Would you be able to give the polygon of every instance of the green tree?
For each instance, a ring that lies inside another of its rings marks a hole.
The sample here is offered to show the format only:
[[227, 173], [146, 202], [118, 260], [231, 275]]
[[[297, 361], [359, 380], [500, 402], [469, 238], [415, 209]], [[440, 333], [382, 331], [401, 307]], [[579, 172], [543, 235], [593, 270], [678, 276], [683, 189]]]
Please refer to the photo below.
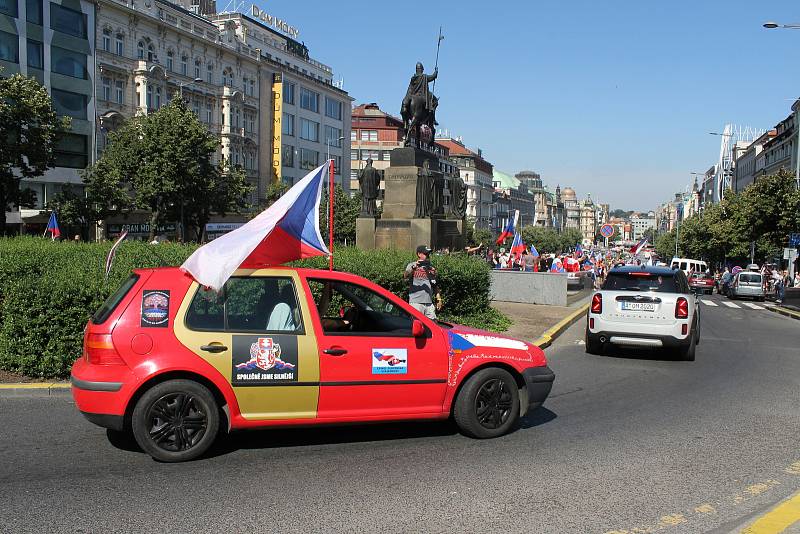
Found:
[[675, 230], [661, 234], [657, 239], [655, 245], [655, 249], [660, 258], [667, 262], [675, 255], [675, 238], [676, 240]]
[[219, 145], [219, 139], [207, 130], [181, 98], [177, 98], [155, 112], [131, 119], [109, 137], [110, 143], [96, 164], [83, 173], [90, 199], [95, 205], [99, 216], [139, 209], [150, 211], [150, 239], [154, 238], [159, 226], [171, 219], [190, 223], [198, 229], [194, 239], [201, 240], [204, 228], [212, 213], [224, 214], [240, 211], [248, 206], [246, 199], [251, 189], [241, 169], [231, 167], [224, 161], [215, 166], [212, 159]]
[[[564, 242], [561, 235], [552, 228], [548, 228], [533, 226], [523, 226], [520, 231], [523, 241], [528, 245], [533, 245], [540, 254], [553, 253], [559, 253], [564, 247]], [[572, 242], [572, 247], [576, 244]]]
[[[337, 185], [334, 188], [334, 242], [340, 244], [355, 244], [356, 232], [356, 220], [360, 213], [361, 209], [361, 195], [358, 191], [352, 196], [345, 193], [341, 186]], [[320, 204], [320, 227], [323, 239], [327, 245], [329, 238], [328, 230], [329, 208], [329, 201], [327, 189], [323, 189], [323, 195]]]
[[47, 204], [46, 209], [57, 212], [59, 223], [68, 234], [75, 230], [79, 232], [83, 240], [88, 240], [90, 237], [90, 223], [95, 220], [94, 213], [90, 202], [82, 195], [77, 194], [71, 186], [67, 186], [54, 196]]
[[567, 250], [575, 247], [577, 244], [582, 243], [583, 239], [583, 235], [581, 231], [577, 229], [573, 228], [566, 228], [560, 235], [561, 246], [561, 250]]
[[654, 245], [656, 241], [656, 232], [655, 228], [651, 227], [647, 229], [646, 229], [644, 233], [643, 232], [643, 237], [647, 238], [647, 239], [649, 243]]
[[[31, 207], [36, 200], [35, 194], [29, 189], [20, 190], [21, 179], [39, 177], [54, 164], [53, 150], [55, 146], [59, 129], [69, 129], [69, 119], [58, 117], [52, 106], [52, 101], [46, 90], [37, 80], [16, 74], [6, 78], [0, 76], [0, 137], [3, 141], [0, 145], [0, 207], [4, 213], [14, 207]], [[0, 236], [6, 235], [6, 225], [5, 216], [0, 216]]]

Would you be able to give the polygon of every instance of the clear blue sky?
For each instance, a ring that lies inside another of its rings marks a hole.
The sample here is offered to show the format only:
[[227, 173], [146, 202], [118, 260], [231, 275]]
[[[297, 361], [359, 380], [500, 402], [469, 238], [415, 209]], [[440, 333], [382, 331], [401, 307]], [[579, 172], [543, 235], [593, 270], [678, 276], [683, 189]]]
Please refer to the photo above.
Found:
[[[690, 184], [690, 171], [706, 171], [718, 158], [720, 138], [706, 132], [721, 131], [726, 122], [768, 129], [787, 116], [793, 99], [800, 95], [800, 30], [762, 29], [763, 21], [800, 22], [800, 3], [787, 0], [760, 2], [737, 0], [500, 1], [438, 0], [425, 2], [273, 0], [258, 5], [298, 28], [313, 57], [331, 66], [357, 103], [374, 102], [396, 115], [416, 61], [421, 60], [428, 71], [433, 69], [439, 24], [444, 32], [436, 91], [440, 99], [438, 122], [454, 136], [462, 136], [467, 147], [482, 148], [486, 158], [501, 170], [512, 174], [526, 168], [538, 171], [549, 186], [573, 186], [581, 199], [591, 192], [592, 198], [622, 209], [650, 210]], [[425, 22], [411, 23], [417, 9], [424, 11]]]

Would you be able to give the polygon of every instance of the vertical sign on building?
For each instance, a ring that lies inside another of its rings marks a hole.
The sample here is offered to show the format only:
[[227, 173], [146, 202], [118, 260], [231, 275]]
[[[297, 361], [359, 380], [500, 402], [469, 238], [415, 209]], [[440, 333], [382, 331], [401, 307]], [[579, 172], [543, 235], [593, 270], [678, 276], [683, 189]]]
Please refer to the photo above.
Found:
[[272, 162], [272, 182], [276, 183], [281, 180], [282, 176], [282, 104], [283, 100], [282, 93], [282, 76], [280, 72], [273, 74], [272, 94], [273, 108], [273, 124], [272, 131], [273, 139]]

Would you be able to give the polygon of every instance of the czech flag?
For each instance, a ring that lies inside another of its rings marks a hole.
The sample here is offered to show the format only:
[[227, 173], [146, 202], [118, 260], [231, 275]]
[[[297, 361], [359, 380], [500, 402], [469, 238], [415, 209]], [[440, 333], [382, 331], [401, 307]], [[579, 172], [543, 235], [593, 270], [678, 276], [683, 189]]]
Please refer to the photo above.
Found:
[[513, 256], [519, 257], [523, 254], [525, 246], [523, 241], [519, 232], [515, 232], [510, 251], [510, 254]]
[[633, 255], [638, 255], [641, 251], [647, 244], [648, 242], [647, 238], [643, 238], [639, 243], [631, 248], [630, 251]]
[[51, 212], [51, 214], [46, 228], [45, 233], [50, 232], [53, 241], [61, 235], [60, 229], [57, 220], [55, 212]]
[[328, 161], [299, 181], [271, 206], [243, 226], [200, 247], [182, 264], [181, 269], [189, 273], [203, 286], [219, 291], [237, 268], [254, 269], [283, 264], [292, 261], [309, 257], [330, 254], [321, 235], [319, 225], [319, 209], [324, 178], [328, 175]]
[[537, 256], [538, 258], [539, 254], [538, 251], [532, 243], [529, 247], [532, 255]]
[[577, 243], [575, 249], [575, 255], [576, 257], [582, 255], [583, 253], [582, 247], [581, 247], [580, 243]]
[[501, 233], [496, 242], [497, 246], [503, 244], [508, 237], [514, 236], [516, 226], [518, 221], [519, 215], [519, 210], [515, 210], [514, 215], [509, 221], [503, 232]]

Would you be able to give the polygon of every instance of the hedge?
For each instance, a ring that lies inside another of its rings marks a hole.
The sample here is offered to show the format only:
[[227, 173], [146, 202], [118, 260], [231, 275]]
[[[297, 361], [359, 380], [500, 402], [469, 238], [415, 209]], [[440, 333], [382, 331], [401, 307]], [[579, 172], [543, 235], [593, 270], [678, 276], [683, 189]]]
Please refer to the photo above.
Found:
[[[149, 245], [141, 242], [125, 242], [119, 247], [108, 283], [104, 278], [104, 265], [111, 243], [94, 243], [52, 242], [45, 238], [22, 238], [0, 239], [0, 369], [33, 377], [67, 378], [72, 363], [82, 350], [82, 331], [89, 317], [135, 268], [179, 265], [194, 250], [195, 246], [174, 244]], [[441, 318], [463, 324], [500, 331], [506, 329], [511, 321], [489, 306], [489, 269], [483, 261], [462, 256], [442, 256], [431, 258], [438, 270], [445, 303]], [[407, 282], [403, 280], [402, 273], [407, 263], [413, 260], [413, 254], [394, 250], [364, 251], [353, 248], [338, 248], [335, 254], [335, 270], [351, 272], [369, 279], [405, 298], [407, 294]], [[320, 257], [296, 262], [297, 266], [327, 268], [327, 258]]]

